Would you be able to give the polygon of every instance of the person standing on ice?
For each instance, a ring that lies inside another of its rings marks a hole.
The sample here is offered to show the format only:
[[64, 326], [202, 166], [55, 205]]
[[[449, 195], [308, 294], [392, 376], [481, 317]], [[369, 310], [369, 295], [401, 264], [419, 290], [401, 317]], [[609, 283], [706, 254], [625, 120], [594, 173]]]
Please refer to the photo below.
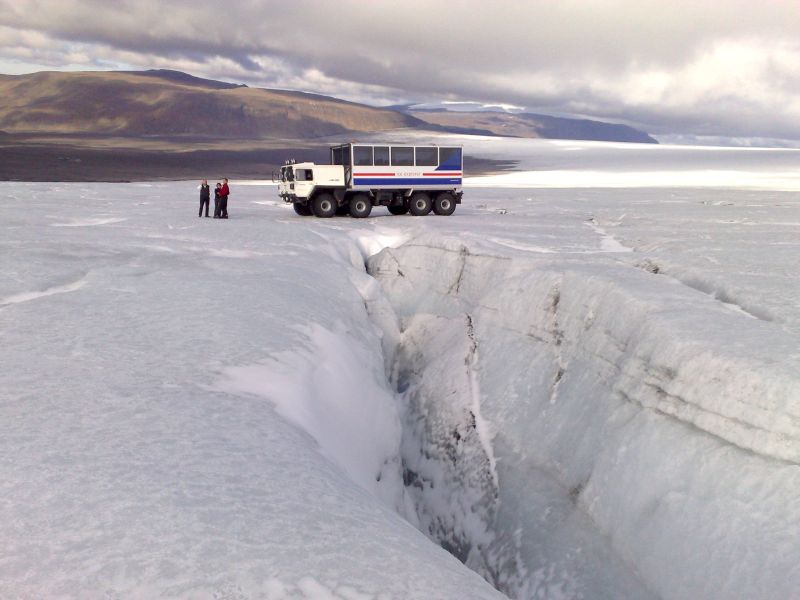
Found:
[[200, 207], [198, 217], [202, 217], [203, 209], [205, 206], [205, 217], [209, 217], [209, 212], [210, 190], [208, 183], [205, 178], [200, 185]]
[[228, 178], [223, 178], [224, 183], [222, 185], [219, 193], [220, 197], [220, 218], [228, 219], [227, 205], [229, 193]]
[[214, 209], [214, 219], [220, 218], [221, 203], [220, 194], [221, 185], [218, 181], [215, 187], [214, 196], [214, 200], [215, 204]]

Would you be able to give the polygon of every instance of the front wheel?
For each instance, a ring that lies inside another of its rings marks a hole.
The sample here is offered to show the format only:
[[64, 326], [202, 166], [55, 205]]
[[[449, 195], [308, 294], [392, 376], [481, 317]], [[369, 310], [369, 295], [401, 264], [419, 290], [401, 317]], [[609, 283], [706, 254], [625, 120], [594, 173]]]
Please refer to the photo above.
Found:
[[309, 216], [312, 214], [310, 209], [307, 204], [295, 202], [293, 205], [294, 210], [298, 215], [303, 216]]
[[451, 193], [443, 192], [436, 197], [433, 207], [434, 212], [438, 215], [447, 216], [452, 215], [456, 207], [455, 199]]
[[314, 215], [319, 218], [328, 218], [333, 217], [336, 213], [337, 205], [332, 195], [328, 193], [321, 193], [314, 198], [312, 208]]
[[405, 204], [399, 205], [391, 205], [387, 207], [389, 211], [392, 215], [402, 215], [408, 213], [409, 209], [408, 205], [404, 203]]
[[369, 197], [365, 194], [355, 194], [350, 200], [349, 204], [351, 216], [355, 218], [368, 218], [372, 209], [372, 204]]
[[430, 197], [425, 193], [419, 192], [412, 195], [409, 205], [409, 209], [412, 215], [417, 216], [424, 216], [430, 213], [432, 209], [432, 203]]

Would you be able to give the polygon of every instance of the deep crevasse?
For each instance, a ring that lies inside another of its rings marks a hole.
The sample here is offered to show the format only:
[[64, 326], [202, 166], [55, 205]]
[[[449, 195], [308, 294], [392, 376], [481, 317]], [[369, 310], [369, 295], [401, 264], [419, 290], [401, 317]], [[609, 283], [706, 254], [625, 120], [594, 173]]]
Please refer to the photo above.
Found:
[[[396, 221], [403, 226], [377, 237], [367, 221], [295, 221], [254, 191], [232, 228], [186, 219], [184, 184], [63, 185], [15, 183], [8, 197], [9, 220], [3, 256], [12, 276], [3, 280], [3, 339], [3, 505], [0, 595], [324, 598], [450, 598], [501, 596], [375, 498], [415, 518], [403, 487], [399, 404], [386, 380], [380, 340], [363, 307], [381, 328], [388, 366], [414, 359], [424, 370], [429, 397], [416, 399], [443, 418], [462, 417], [471, 456], [480, 458], [488, 437], [500, 486], [489, 526], [469, 527], [452, 518], [462, 531], [493, 536], [483, 556], [500, 586], [528, 598], [599, 598], [631, 581], [629, 562], [666, 597], [793, 597], [797, 582], [797, 466], [771, 457], [795, 447], [790, 440], [797, 387], [797, 348], [779, 328], [738, 315], [710, 295], [766, 311], [793, 331], [793, 239], [769, 226], [769, 264], [785, 277], [767, 286], [716, 270], [737, 296], [696, 284], [695, 274], [712, 281], [706, 256], [684, 231], [693, 222], [701, 229], [721, 218], [728, 240], [716, 254], [748, 273], [768, 269], [763, 260], [742, 260], [766, 244], [765, 232], [741, 244], [750, 224], [734, 229], [729, 206], [705, 206], [717, 193], [660, 210], [647, 193], [640, 199], [648, 212], [622, 222], [623, 205], [598, 193], [599, 223], [628, 245], [638, 244], [631, 261], [652, 257], [659, 276], [592, 255], [582, 203], [550, 191], [535, 200], [495, 194], [505, 208], [464, 206], [463, 218]], [[419, 229], [437, 230], [440, 238], [415, 240], [402, 249], [384, 252], [399, 261], [397, 274], [386, 264], [380, 283], [364, 273], [362, 254], [339, 260], [348, 238], [370, 237], [366, 255], [407, 240]], [[652, 229], [676, 232], [672, 244], [641, 248], [636, 241]], [[458, 392], [452, 407], [437, 400], [447, 373]], [[63, 213], [77, 196], [90, 218], [73, 221]], [[490, 482], [489, 458], [477, 461], [475, 482]], [[549, 235], [565, 218], [576, 226], [560, 229], [563, 245]], [[507, 232], [525, 214], [536, 227]], [[469, 429], [476, 398], [482, 427]], [[462, 231], [467, 244], [440, 241]], [[692, 401], [691, 413], [665, 394]], [[709, 409], [722, 397], [729, 414]], [[510, 259], [523, 253], [554, 260]], [[628, 597], [645, 598], [630, 586]]]
[[[790, 598], [800, 580], [796, 539], [800, 526], [800, 508], [792, 499], [798, 484], [798, 360], [790, 338], [766, 323], [737, 317], [714, 300], [629, 267], [472, 254], [461, 242], [429, 238], [384, 251], [369, 259], [369, 271], [379, 282], [404, 330], [389, 336], [399, 342], [399, 382], [414, 407], [446, 425], [425, 434], [443, 447], [465, 448], [461, 432], [469, 418], [471, 376], [481, 388], [480, 408], [493, 435], [492, 450], [497, 463], [497, 502], [490, 501], [488, 455], [461, 456], [486, 483], [477, 485], [468, 477], [451, 479], [467, 490], [487, 492], [467, 515], [478, 523], [457, 519], [473, 546], [455, 553], [510, 595], [522, 597], [643, 598], [645, 586], [663, 598]], [[416, 504], [448, 514], [440, 498], [432, 502], [430, 493]], [[477, 364], [468, 364], [470, 328], [481, 356]], [[731, 329], [749, 328], [745, 337], [730, 336]], [[451, 474], [470, 468], [453, 460]], [[736, 339], [763, 340], [765, 344], [743, 345]], [[476, 427], [473, 451], [483, 447]], [[427, 528], [436, 540], [436, 527]]]

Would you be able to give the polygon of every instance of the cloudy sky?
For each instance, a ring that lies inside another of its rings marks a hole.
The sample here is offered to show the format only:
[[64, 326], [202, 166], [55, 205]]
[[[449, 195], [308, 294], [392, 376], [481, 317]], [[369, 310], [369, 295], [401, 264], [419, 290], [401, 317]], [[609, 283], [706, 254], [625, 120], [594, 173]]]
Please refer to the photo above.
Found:
[[496, 1], [389, 1], [143, 0], [0, 0], [0, 72], [16, 74], [42, 70], [171, 68], [213, 78], [259, 86], [309, 90], [373, 104], [443, 101], [471, 101], [520, 105], [533, 112], [594, 117], [638, 125], [655, 134], [683, 134], [800, 139], [800, 4], [795, 0], [713, 0], [677, 1], [624, 0]]

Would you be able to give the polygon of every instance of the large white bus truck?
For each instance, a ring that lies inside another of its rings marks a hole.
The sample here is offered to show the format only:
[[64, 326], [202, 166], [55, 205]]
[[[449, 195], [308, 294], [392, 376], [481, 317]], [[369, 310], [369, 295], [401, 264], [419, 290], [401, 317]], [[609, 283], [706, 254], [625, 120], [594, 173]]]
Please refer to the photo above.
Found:
[[292, 203], [296, 213], [302, 216], [313, 215], [324, 218], [346, 213], [357, 218], [368, 218], [374, 206], [386, 206], [391, 214], [398, 215], [409, 213], [418, 216], [428, 215], [432, 210], [439, 215], [451, 215], [462, 199], [463, 153], [461, 146], [423, 146], [349, 143], [330, 147], [330, 165], [324, 165], [307, 162], [288, 161], [280, 170], [279, 183], [279, 195], [286, 203]]

